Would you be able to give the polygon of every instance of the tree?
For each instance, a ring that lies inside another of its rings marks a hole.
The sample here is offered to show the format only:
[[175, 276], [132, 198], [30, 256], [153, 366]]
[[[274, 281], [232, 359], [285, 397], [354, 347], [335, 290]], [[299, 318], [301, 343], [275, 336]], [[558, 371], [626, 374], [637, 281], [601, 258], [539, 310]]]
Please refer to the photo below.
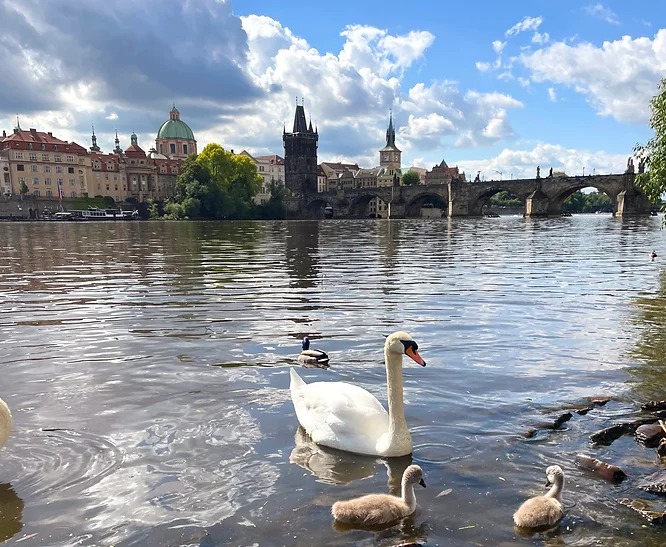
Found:
[[21, 198], [22, 200], [23, 198], [23, 196], [28, 193], [29, 190], [27, 184], [24, 182], [26, 181], [21, 181], [20, 185], [19, 186], [19, 191]]
[[270, 199], [264, 205], [260, 206], [260, 213], [263, 218], [267, 220], [280, 220], [285, 218], [286, 214], [286, 210], [284, 204], [284, 200], [286, 196], [286, 190], [284, 185], [273, 180], [271, 180], [270, 187]]
[[402, 180], [402, 184], [406, 186], [417, 185], [420, 183], [420, 178], [419, 174], [414, 171], [410, 170], [403, 175]]
[[[634, 148], [634, 152], [645, 168], [645, 173], [639, 173], [636, 177], [636, 182], [651, 202], [659, 204], [662, 195], [666, 192], [666, 78], [663, 78], [658, 86], [658, 92], [650, 101], [651, 118], [649, 124], [655, 134], [645, 145], [637, 143]], [[661, 211], [665, 210], [663, 205]]]
[[195, 156], [190, 156], [183, 163], [181, 167], [181, 173], [178, 177], [172, 199], [165, 206], [165, 211], [169, 218], [200, 217], [215, 219], [222, 217], [223, 193], [221, 189], [212, 179], [210, 173], [206, 167], [200, 164]]

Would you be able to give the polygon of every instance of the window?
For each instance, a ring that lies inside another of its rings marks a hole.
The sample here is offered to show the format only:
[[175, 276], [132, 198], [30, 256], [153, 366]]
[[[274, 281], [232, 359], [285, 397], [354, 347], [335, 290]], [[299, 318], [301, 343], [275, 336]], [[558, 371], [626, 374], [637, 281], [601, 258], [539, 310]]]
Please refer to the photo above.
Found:
[[21, 152], [15, 152], [15, 159], [23, 159], [23, 153]]
[[22, 164], [18, 164], [17, 167], [17, 171], [25, 171], [25, 166]]
[[29, 155], [29, 159], [32, 161], [37, 161], [37, 154], [35, 153], [30, 153]]
[[117, 181], [118, 180], [118, 176], [116, 175], [114, 175], [114, 181]]
[[33, 185], [38, 185], [39, 183], [39, 179], [38, 177], [34, 177], [33, 180]]
[[105, 175], [105, 178], [108, 182], [109, 178], [109, 174], [107, 172]]
[[[62, 155], [56, 154], [55, 157], [55, 162], [60, 162], [62, 161], [61, 156]], [[57, 146], [54, 146], [54, 149], [57, 150]]]
[[159, 150], [160, 154], [163, 154], [163, 146], [161, 143], [159, 146]]
[[56, 165], [56, 173], [62, 173], [63, 171], [63, 170], [62, 166], [58, 165], [57, 167]]
[[102, 185], [98, 184], [97, 185], [98, 190], [101, 190], [101, 186]]
[[108, 162], [108, 164], [107, 169], [109, 170], [113, 170], [113, 166], [114, 167], [112, 162]]
[[44, 168], [44, 172], [46, 173], [50, 173], [51, 171], [51, 167], [49, 165], [45, 165]]
[[[50, 157], [48, 154], [42, 154], [42, 158], [41, 156], [42, 161], [49, 161]], [[43, 144], [42, 146], [44, 146]]]
[[71, 191], [71, 196], [72, 198], [76, 198], [77, 197], [77, 193], [73, 191], [72, 193]]
[[136, 189], [137, 185], [137, 177], [134, 175], [132, 178], [133, 187]]
[[74, 161], [74, 156], [72, 155], [67, 155], [66, 157], [66, 161], [69, 163], [73, 163]]
[[42, 144], [41, 147], [42, 150], [46, 150], [46, 145], [44, 144]]
[[118, 191], [118, 186], [116, 183], [115, 187], [115, 191]]
[[187, 144], [183, 144], [183, 154], [187, 155], [188, 153], [188, 146]]
[[110, 189], [110, 187], [107, 183], [106, 188], [106, 190], [109, 191]]
[[38, 172], [38, 166], [34, 164], [32, 164], [31, 167], [31, 171], [34, 172]]
[[73, 174], [75, 172], [73, 167], [68, 167], [68, 173]]
[[57, 185], [60, 186], [63, 184], [63, 180], [62, 178], [58, 178], [57, 181]]
[[100, 175], [98, 172], [96, 175], [96, 179], [98, 180], [100, 179]]
[[33, 194], [35, 197], [39, 197], [40, 196], [40, 192], [39, 190], [35, 190], [34, 189]]
[[51, 190], [47, 190], [46, 193], [46, 197], [52, 197], [52, 192]]
[[170, 144], [170, 150], [171, 154], [175, 154], [176, 152], [176, 145], [174, 144]]
[[76, 185], [76, 183], [75, 179], [70, 178], [69, 181], [72, 186]]
[[45, 178], [45, 185], [51, 185], [52, 183], [52, 182], [51, 178], [47, 178], [49, 177]]
[[33, 148], [33, 143], [29, 143], [29, 149], [32, 150]]
[[264, 170], [264, 166], [260, 166], [259, 169], [260, 172], [263, 172]]

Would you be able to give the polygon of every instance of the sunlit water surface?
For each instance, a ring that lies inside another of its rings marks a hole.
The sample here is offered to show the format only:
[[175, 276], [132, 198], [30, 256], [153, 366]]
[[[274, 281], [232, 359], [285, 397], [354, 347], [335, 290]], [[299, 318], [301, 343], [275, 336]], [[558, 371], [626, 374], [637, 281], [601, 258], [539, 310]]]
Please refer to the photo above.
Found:
[[[636, 488], [642, 476], [658, 470], [652, 451], [626, 437], [605, 448], [590, 448], [588, 434], [633, 411], [635, 402], [666, 397], [666, 247], [657, 217], [623, 222], [603, 214], [540, 221], [513, 217], [480, 220], [233, 223], [0, 223], [0, 394], [14, 411], [14, 430], [0, 457], [0, 540], [12, 545], [202, 545], [394, 545], [412, 540], [433, 545], [594, 545], [651, 547], [665, 545], [666, 533], [617, 503], [621, 497], [653, 498], [663, 511], [666, 504]], [[386, 401], [382, 335], [405, 329], [417, 340], [427, 368], [404, 362], [406, 416], [414, 441], [413, 461], [423, 467], [428, 488], [416, 491], [420, 507], [415, 517], [384, 531], [338, 530], [331, 525], [330, 506], [336, 500], [371, 492], [395, 492], [408, 459], [385, 462], [317, 448], [300, 434], [288, 391], [289, 369], [306, 334], [332, 357], [330, 370], [298, 368], [305, 380], [354, 381]], [[545, 467], [559, 463], [568, 477], [564, 499], [568, 514], [556, 530], [524, 539], [513, 528], [511, 514], [526, 497], [544, 492]], [[533, 425], [561, 415], [562, 408], [599, 395], [614, 397], [606, 406], [570, 420], [561, 431], [543, 431], [530, 440], [521, 435]], [[614, 486], [573, 466], [577, 452], [585, 452], [624, 467], [630, 478]], [[660, 255], [653, 263], [648, 256], [653, 247]]]

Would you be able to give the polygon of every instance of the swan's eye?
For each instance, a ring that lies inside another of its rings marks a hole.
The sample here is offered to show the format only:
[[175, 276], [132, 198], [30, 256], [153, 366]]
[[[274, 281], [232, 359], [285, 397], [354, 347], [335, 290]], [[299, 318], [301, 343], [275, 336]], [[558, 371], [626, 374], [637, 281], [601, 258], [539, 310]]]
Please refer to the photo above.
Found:
[[406, 352], [406, 350], [411, 347], [413, 350], [417, 351], [418, 349], [418, 345], [415, 341], [411, 340], [401, 340]]

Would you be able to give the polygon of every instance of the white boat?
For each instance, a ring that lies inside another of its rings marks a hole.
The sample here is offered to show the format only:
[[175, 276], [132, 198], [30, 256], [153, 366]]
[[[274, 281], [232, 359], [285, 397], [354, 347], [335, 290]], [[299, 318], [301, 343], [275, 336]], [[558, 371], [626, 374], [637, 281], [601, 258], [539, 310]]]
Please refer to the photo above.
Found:
[[96, 207], [90, 207], [86, 210], [73, 210], [69, 211], [72, 217], [85, 220], [125, 220], [138, 219], [139, 215], [137, 210], [129, 211], [124, 211], [120, 209], [100, 209]]

